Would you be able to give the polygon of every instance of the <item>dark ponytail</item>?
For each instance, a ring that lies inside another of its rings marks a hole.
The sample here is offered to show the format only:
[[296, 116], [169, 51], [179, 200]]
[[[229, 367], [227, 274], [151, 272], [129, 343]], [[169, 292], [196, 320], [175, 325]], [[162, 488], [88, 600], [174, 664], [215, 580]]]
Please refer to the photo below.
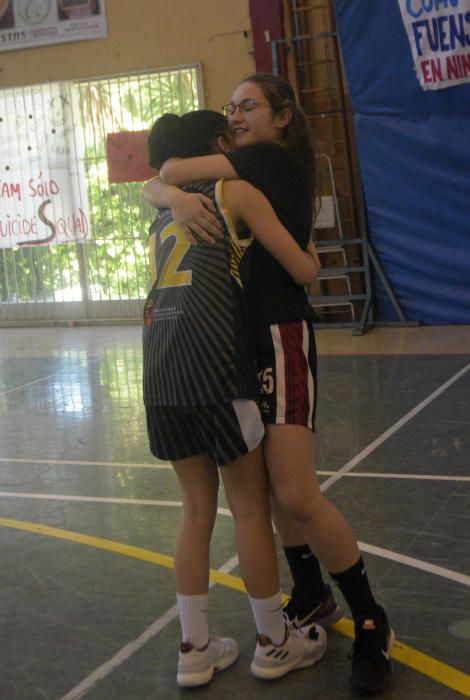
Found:
[[155, 121], [148, 138], [149, 165], [154, 168], [159, 169], [167, 159], [173, 157], [186, 158], [213, 154], [216, 145], [217, 137], [228, 135], [228, 123], [226, 118], [220, 113], [210, 110], [198, 110], [179, 116], [168, 112]]

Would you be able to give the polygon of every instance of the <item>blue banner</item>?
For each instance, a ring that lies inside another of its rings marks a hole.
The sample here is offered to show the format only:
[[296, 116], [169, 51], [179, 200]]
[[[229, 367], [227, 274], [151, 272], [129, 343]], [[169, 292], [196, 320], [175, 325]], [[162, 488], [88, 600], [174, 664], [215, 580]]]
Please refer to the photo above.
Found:
[[[470, 83], [461, 81], [451, 86], [447, 84], [428, 89], [421, 82], [410, 45], [408, 29], [402, 15], [403, 0], [335, 0], [338, 27], [355, 118], [358, 147], [371, 239], [388, 279], [407, 318], [430, 324], [470, 323]], [[469, 0], [409, 0], [408, 4], [419, 20], [430, 19], [432, 28], [433, 12], [448, 9], [462, 14]], [[377, 289], [379, 315], [382, 320], [396, 320], [395, 310], [379, 283]], [[470, 22], [466, 30], [470, 50]]]

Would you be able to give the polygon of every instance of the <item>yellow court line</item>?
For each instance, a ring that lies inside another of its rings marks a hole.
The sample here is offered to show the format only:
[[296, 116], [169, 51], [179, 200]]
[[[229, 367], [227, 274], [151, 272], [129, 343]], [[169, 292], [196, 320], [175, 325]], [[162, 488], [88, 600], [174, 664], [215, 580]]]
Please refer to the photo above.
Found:
[[[106, 539], [66, 530], [24, 521], [0, 518], [0, 526], [30, 532], [73, 542], [112, 552], [150, 563], [170, 569], [174, 569], [174, 559], [169, 556], [138, 547]], [[216, 583], [242, 592], [246, 592], [243, 582], [239, 577], [210, 569], [210, 579]]]
[[[137, 559], [170, 569], [174, 569], [174, 561], [172, 557], [138, 547], [106, 539], [35, 523], [4, 518], [0, 518], [0, 527], [5, 527], [70, 541]], [[392, 653], [392, 657], [407, 666], [460, 693], [466, 697], [470, 697], [470, 676], [419, 651], [396, 640]], [[224, 586], [242, 592], [247, 592], [241, 578], [210, 569], [210, 580]], [[354, 627], [352, 621], [344, 617], [331, 627], [337, 631], [349, 637], [354, 638]]]

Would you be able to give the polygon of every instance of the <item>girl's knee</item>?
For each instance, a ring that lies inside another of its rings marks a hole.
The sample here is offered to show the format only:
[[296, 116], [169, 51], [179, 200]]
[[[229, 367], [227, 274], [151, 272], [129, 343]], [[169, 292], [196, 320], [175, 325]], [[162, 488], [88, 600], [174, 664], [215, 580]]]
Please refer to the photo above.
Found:
[[217, 513], [217, 508], [212, 508], [200, 507], [196, 505], [189, 505], [185, 504], [183, 508], [183, 517], [186, 522], [191, 524], [192, 527], [199, 529], [204, 529], [212, 531], [214, 526]]
[[257, 504], [250, 503], [242, 504], [244, 503], [230, 504], [230, 509], [235, 521], [259, 519], [270, 519], [270, 508], [268, 500], [255, 503]]
[[305, 498], [302, 494], [290, 493], [286, 493], [277, 498], [278, 505], [282, 512], [298, 525], [302, 526], [309, 523], [315, 516], [315, 499], [311, 498]]
[[250, 490], [248, 486], [246, 488], [235, 491], [230, 491], [226, 490], [226, 495], [228, 504], [234, 519], [246, 519], [256, 517], [257, 515], [270, 516], [270, 508], [269, 495], [267, 489], [254, 487]]

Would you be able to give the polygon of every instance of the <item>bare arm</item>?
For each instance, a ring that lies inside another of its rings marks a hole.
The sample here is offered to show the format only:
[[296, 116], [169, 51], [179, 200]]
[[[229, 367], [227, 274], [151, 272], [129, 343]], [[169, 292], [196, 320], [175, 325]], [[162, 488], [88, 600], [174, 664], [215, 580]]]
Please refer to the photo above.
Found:
[[142, 198], [155, 208], [167, 207], [171, 209], [174, 220], [182, 229], [189, 241], [193, 244], [197, 244], [194, 234], [209, 243], [213, 243], [213, 237], [222, 237], [223, 229], [215, 214], [213, 201], [201, 194], [181, 192], [176, 185], [181, 185], [201, 180], [235, 179], [239, 176], [223, 154], [212, 155], [185, 159], [177, 158], [168, 159], [160, 170], [160, 176], [152, 179], [142, 188]]
[[207, 156], [188, 158], [184, 159], [172, 158], [166, 161], [163, 165], [160, 171], [161, 176], [166, 183], [174, 185], [181, 185], [201, 180], [237, 179], [238, 175], [229, 161], [223, 154], [216, 154]]
[[150, 205], [155, 208], [171, 208], [172, 198], [177, 188], [167, 184], [162, 180], [160, 176], [156, 176], [145, 183], [141, 190], [141, 197]]
[[314, 256], [302, 250], [298, 244], [279, 220], [267, 198], [258, 190], [245, 181], [231, 181], [224, 183], [223, 191], [225, 204], [233, 220], [238, 224], [242, 221], [248, 226], [253, 234], [266, 249], [289, 273], [296, 283], [303, 286], [310, 283], [315, 279], [318, 269]]
[[165, 183], [159, 176], [148, 181], [141, 190], [141, 197], [154, 208], [170, 208], [175, 221], [182, 229], [189, 241], [193, 244], [197, 244], [194, 234], [209, 243], [214, 243], [213, 236], [219, 237], [223, 236], [223, 229], [215, 214], [215, 207], [213, 201], [201, 193], [186, 193], [178, 187]]
[[310, 239], [307, 246], [306, 252], [310, 254], [314, 259], [317, 266], [317, 272], [321, 267], [321, 262], [315, 245], [311, 239]]

